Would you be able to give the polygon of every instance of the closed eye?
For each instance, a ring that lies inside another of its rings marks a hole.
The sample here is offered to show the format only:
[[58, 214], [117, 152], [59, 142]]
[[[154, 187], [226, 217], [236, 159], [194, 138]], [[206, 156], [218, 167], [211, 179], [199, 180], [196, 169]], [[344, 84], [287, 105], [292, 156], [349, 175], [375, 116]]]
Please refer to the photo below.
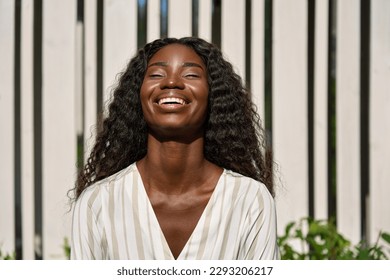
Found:
[[150, 74], [149, 77], [153, 78], [157, 78], [162, 77], [164, 76], [161, 74]]
[[200, 76], [199, 75], [194, 73], [189, 73], [191, 74], [186, 74], [185, 77], [188, 78], [199, 78]]

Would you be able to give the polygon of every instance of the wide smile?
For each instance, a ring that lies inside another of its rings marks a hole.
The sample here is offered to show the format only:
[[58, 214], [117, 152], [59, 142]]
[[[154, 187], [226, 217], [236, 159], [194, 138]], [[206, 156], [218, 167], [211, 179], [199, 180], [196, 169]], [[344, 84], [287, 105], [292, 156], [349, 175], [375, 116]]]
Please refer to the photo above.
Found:
[[157, 104], [160, 105], [185, 105], [189, 103], [185, 100], [181, 98], [175, 97], [165, 97], [158, 100], [157, 99]]
[[170, 95], [162, 95], [157, 97], [154, 101], [154, 105], [163, 110], [171, 112], [186, 108], [191, 102], [186, 97], [181, 95], [175, 94], [174, 96]]

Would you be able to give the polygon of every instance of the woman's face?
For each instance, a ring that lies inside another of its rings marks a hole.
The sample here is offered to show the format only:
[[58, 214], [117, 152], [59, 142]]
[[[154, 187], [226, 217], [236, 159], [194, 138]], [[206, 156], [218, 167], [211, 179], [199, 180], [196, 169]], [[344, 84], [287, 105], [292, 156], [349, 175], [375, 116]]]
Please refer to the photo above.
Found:
[[208, 87], [206, 67], [201, 58], [197, 55], [195, 51], [188, 47], [180, 44], [171, 44], [164, 47], [154, 54], [148, 63], [146, 73], [141, 88], [140, 94], [143, 114], [151, 132], [160, 136], [165, 136], [169, 137], [176, 136], [198, 136], [203, 134], [203, 126], [206, 116], [208, 97]]

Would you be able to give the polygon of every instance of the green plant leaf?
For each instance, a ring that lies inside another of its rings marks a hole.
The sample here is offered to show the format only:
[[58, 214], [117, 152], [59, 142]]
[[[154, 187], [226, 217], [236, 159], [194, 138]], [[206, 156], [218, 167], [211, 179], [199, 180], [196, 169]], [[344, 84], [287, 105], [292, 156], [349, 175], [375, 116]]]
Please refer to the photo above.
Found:
[[68, 239], [67, 237], [64, 238], [64, 242], [62, 246], [62, 247], [64, 251], [64, 253], [67, 259], [70, 259], [71, 250]]
[[[284, 236], [278, 237], [278, 243], [280, 250], [282, 259], [291, 260], [325, 260], [329, 259], [348, 260], [384, 260], [388, 258], [384, 252], [384, 249], [376, 243], [371, 246], [364, 240], [353, 246], [350, 241], [337, 231], [335, 219], [323, 220], [315, 220], [309, 217], [300, 219], [298, 223], [292, 222], [287, 225]], [[386, 242], [390, 244], [390, 233], [380, 233], [377, 238], [381, 237]], [[298, 249], [290, 245], [299, 241], [303, 245]], [[302, 249], [307, 247], [308, 250]]]
[[381, 234], [382, 239], [386, 241], [386, 242], [390, 244], [390, 234], [385, 232]]

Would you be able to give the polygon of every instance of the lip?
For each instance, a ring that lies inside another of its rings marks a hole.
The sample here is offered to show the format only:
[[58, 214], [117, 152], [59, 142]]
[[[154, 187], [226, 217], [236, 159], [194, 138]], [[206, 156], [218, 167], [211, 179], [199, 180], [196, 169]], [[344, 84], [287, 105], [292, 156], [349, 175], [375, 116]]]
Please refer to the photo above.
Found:
[[186, 103], [187, 102], [183, 99], [174, 97], [167, 97], [159, 99], [157, 103], [161, 106], [162, 105], [172, 104], [185, 105]]
[[173, 93], [164, 93], [166, 94], [161, 94], [156, 97], [153, 101], [154, 104], [160, 107], [167, 108], [177, 108], [185, 106], [190, 104], [191, 102], [187, 97], [181, 94]]

